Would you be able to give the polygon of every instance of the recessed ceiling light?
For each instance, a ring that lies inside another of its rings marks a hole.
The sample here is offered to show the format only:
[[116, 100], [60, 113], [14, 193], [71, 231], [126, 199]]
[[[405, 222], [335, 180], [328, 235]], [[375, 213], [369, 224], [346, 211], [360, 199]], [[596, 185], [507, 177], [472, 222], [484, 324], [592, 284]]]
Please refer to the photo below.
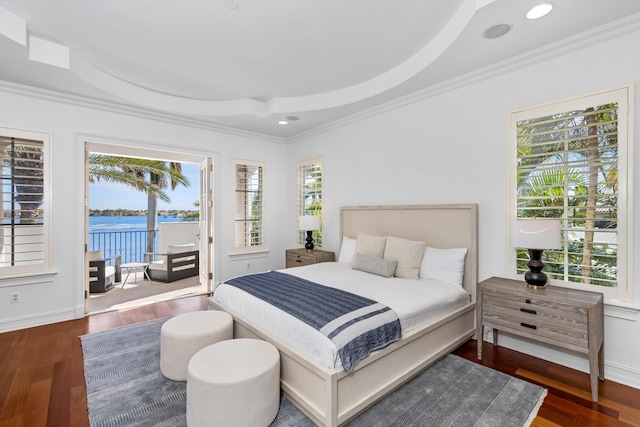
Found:
[[510, 31], [512, 27], [510, 24], [503, 23], [499, 24], [493, 26], [489, 28], [483, 33], [483, 37], [488, 39], [492, 39], [500, 37], [506, 35]]
[[536, 6], [531, 9], [526, 15], [527, 18], [532, 20], [540, 18], [546, 15], [552, 10], [553, 6], [551, 3], [544, 3]]
[[299, 120], [299, 117], [297, 116], [287, 116], [286, 119], [288, 121], [294, 121]]
[[286, 120], [279, 120], [277, 123], [280, 125], [287, 125], [289, 122]]
[[223, 2], [224, 6], [230, 9], [234, 9], [238, 8], [239, 4], [237, 0], [223, 0]]

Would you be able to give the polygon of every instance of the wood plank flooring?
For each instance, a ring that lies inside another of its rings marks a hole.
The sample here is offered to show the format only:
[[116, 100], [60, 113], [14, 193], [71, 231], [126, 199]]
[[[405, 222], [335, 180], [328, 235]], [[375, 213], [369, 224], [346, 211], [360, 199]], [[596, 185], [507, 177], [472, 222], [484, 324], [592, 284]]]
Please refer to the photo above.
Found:
[[[147, 305], [136, 308], [98, 314], [82, 319], [0, 334], [0, 427], [78, 426], [87, 427], [88, 423], [82, 356], [79, 336], [130, 324], [206, 308], [206, 296], [195, 296]], [[590, 402], [589, 375], [500, 347], [484, 343], [482, 364], [489, 367], [546, 387], [550, 391], [532, 425], [536, 427], [565, 426], [640, 426], [640, 391], [607, 380], [600, 383], [600, 402]], [[476, 363], [476, 342], [471, 340], [453, 352]]]

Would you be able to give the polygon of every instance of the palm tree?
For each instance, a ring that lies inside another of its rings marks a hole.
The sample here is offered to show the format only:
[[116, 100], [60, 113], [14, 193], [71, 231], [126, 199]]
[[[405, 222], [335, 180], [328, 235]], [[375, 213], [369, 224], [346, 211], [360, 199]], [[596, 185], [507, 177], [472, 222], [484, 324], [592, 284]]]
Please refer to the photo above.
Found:
[[[149, 172], [149, 185], [155, 190], [147, 192], [148, 201], [147, 218], [147, 230], [155, 230], [157, 226], [157, 201], [161, 192], [170, 185], [173, 191], [179, 185], [190, 186], [190, 181], [182, 173], [182, 167], [181, 163], [175, 162], [165, 162], [157, 161], [157, 169]], [[155, 252], [155, 233], [147, 233], [147, 252]]]
[[[155, 230], [157, 225], [157, 199], [170, 203], [170, 198], [164, 190], [170, 185], [172, 190], [181, 185], [187, 187], [191, 186], [189, 179], [182, 174], [182, 168], [180, 163], [105, 155], [93, 154], [89, 156], [89, 182], [93, 183], [102, 180], [126, 185], [139, 191], [147, 193], [148, 197], [147, 222], [147, 231]], [[147, 252], [154, 252], [155, 244], [155, 233], [147, 232]]]
[[[91, 154], [89, 158], [89, 175], [88, 179], [90, 183], [102, 181], [122, 184], [145, 193], [155, 193], [159, 199], [166, 202], [170, 202], [170, 196], [146, 177], [152, 174], [161, 175], [171, 173], [164, 162], [137, 158], [133, 158], [96, 154]], [[187, 182], [186, 186], [190, 185], [187, 178], [183, 177]]]
[[[580, 222], [584, 237], [581, 242], [569, 242], [569, 256], [576, 258], [569, 268], [575, 268], [574, 275], [582, 277], [582, 282], [588, 284], [599, 274], [597, 270], [610, 261], [596, 252], [603, 250], [594, 245], [595, 230], [598, 225], [597, 208], [605, 209], [609, 200], [611, 206], [617, 205], [617, 164], [611, 160], [617, 158], [617, 108], [613, 103], [577, 110], [558, 116], [552, 116], [520, 122], [518, 130], [518, 169], [517, 184], [519, 200], [518, 207], [518, 216], [562, 217], [563, 210], [576, 209], [579, 215], [566, 218], [568, 229]], [[616, 214], [612, 214], [601, 221], [609, 228], [616, 228]], [[562, 170], [564, 163], [578, 164], [577, 169]], [[563, 185], [571, 189], [565, 192]], [[563, 147], [566, 142], [569, 149]]]
[[43, 163], [43, 150], [40, 148], [24, 146], [13, 148], [12, 182], [15, 187], [15, 195], [14, 199], [20, 206], [19, 220], [21, 224], [37, 224], [40, 216], [40, 211], [39, 209], [43, 202], [44, 177], [42, 165]]

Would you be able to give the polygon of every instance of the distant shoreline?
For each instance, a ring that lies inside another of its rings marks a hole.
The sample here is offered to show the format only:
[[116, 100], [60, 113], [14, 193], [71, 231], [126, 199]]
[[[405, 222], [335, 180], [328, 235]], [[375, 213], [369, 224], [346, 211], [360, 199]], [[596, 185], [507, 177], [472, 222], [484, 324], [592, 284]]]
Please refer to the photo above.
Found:
[[[147, 210], [112, 209], [89, 209], [89, 216], [103, 216], [101, 217], [110, 216], [116, 217], [127, 216], [147, 216]], [[174, 209], [170, 210], [158, 210], [158, 216], [183, 217], [185, 216], [190, 217], [200, 212], [197, 210], [185, 210]]]

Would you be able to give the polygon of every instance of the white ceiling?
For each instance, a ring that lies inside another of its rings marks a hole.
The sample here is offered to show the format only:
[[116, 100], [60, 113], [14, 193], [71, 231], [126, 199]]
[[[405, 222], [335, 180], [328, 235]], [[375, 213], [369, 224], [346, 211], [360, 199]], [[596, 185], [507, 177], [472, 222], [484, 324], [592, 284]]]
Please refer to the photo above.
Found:
[[[105, 100], [285, 138], [480, 69], [549, 46], [622, 19], [640, 19], [640, 1], [636, 0], [552, 0], [555, 7], [549, 15], [534, 21], [525, 19], [526, 11], [543, 0], [231, 0], [192, 0], [185, 2], [170, 0], [0, 0], [0, 80], [101, 100]], [[481, 36], [486, 29], [498, 23], [509, 23], [513, 29], [501, 38], [489, 40]], [[276, 124], [278, 120], [293, 115], [300, 117], [286, 126]]]

